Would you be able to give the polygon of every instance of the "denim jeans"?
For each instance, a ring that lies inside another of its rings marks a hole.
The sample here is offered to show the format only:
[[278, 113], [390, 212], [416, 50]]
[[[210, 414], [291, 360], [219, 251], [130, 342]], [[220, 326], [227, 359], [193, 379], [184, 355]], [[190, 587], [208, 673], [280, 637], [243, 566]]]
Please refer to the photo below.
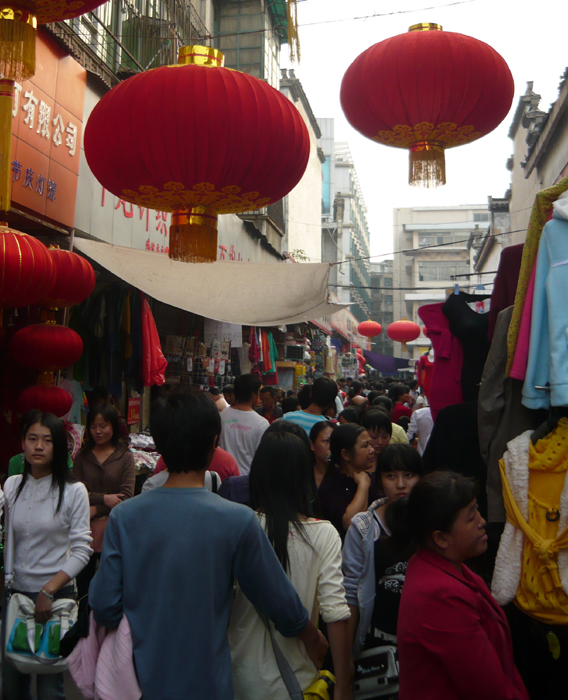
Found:
[[[31, 687], [32, 675], [20, 673], [4, 656], [6, 631], [3, 625], [2, 634], [2, 688], [5, 700], [32, 700]], [[65, 700], [64, 683], [64, 673], [55, 674], [40, 674], [36, 676], [37, 682], [37, 700]], [[66, 586], [56, 594], [55, 598], [75, 598], [75, 590], [73, 586]], [[35, 602], [39, 593], [24, 592], [27, 596]], [[3, 604], [3, 611], [7, 610], [7, 597], [5, 593]]]

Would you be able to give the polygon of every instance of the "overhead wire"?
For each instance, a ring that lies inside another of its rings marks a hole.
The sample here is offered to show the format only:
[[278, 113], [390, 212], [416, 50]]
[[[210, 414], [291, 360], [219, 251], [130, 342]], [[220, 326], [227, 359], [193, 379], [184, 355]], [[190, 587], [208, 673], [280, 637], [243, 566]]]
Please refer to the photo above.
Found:
[[[456, 0], [456, 1], [439, 5], [435, 5], [421, 8], [395, 11], [382, 13], [375, 13], [370, 15], [319, 21], [307, 23], [299, 24], [299, 28], [334, 23], [338, 23], [356, 21], [405, 14], [409, 14], [441, 9], [468, 3], [477, 2], [477, 0]], [[278, 26], [253, 30], [229, 33], [220, 33], [210, 36], [198, 38], [212, 39], [257, 34], [274, 31], [278, 31]]]

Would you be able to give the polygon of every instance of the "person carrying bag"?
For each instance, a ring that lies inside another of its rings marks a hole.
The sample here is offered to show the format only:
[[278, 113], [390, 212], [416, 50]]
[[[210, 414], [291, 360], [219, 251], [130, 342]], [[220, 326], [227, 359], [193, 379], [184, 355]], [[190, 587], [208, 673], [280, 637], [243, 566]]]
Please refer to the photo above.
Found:
[[4, 486], [6, 505], [6, 572], [4, 602], [2, 678], [5, 700], [31, 700], [31, 674], [37, 674], [37, 700], [65, 700], [63, 672], [67, 663], [60, 655], [60, 642], [77, 618], [77, 604], [73, 580], [90, 559], [89, 501], [85, 486], [71, 478], [67, 464], [67, 440], [63, 423], [52, 414], [35, 411], [24, 419], [24, 473], [8, 478]]

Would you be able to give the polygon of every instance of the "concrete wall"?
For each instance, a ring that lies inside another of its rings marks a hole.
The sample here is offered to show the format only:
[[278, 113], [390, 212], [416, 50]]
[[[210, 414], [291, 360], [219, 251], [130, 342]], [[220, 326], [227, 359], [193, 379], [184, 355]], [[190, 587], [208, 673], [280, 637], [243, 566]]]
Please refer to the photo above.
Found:
[[310, 141], [310, 153], [307, 168], [301, 180], [291, 192], [287, 195], [285, 212], [286, 228], [283, 246], [287, 252], [302, 250], [311, 262], [321, 262], [322, 242], [321, 218], [322, 180], [322, 164], [318, 155], [318, 141], [305, 106], [300, 99], [295, 100], [290, 89], [282, 87], [283, 94], [294, 103], [305, 122], [309, 133]]

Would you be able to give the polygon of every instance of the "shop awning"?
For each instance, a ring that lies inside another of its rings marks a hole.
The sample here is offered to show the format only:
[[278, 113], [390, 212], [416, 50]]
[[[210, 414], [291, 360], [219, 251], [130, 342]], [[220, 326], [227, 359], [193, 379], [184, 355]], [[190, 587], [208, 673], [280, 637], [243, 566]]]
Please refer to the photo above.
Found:
[[222, 261], [206, 264], [191, 264], [170, 260], [167, 255], [117, 246], [81, 238], [74, 238], [74, 247], [113, 274], [157, 300], [175, 307], [215, 320], [245, 325], [268, 326], [305, 322], [335, 313], [347, 305], [328, 303], [328, 287], [329, 263], [251, 263]]

